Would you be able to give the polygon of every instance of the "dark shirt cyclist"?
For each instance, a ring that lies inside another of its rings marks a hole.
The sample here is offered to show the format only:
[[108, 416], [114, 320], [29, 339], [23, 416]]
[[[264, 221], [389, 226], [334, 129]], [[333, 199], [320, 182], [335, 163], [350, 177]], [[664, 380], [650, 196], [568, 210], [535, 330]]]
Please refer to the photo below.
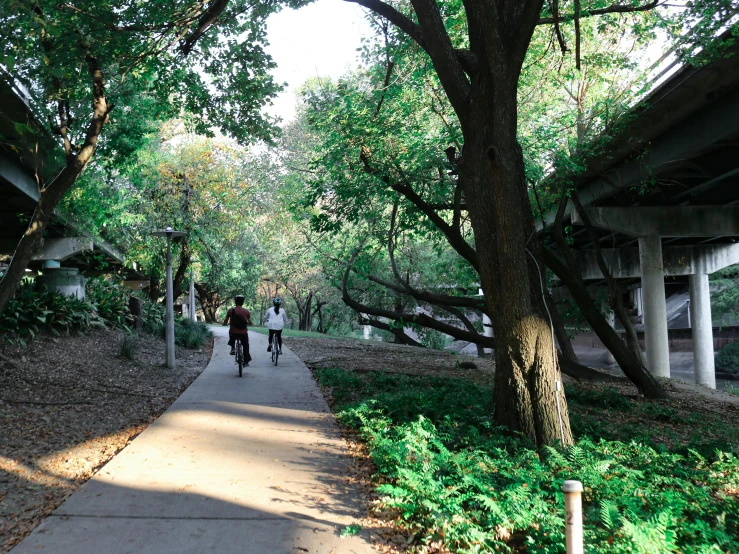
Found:
[[251, 359], [249, 352], [248, 332], [247, 325], [253, 325], [249, 309], [243, 308], [244, 300], [244, 295], [238, 295], [234, 297], [235, 307], [229, 309], [223, 322], [224, 326], [230, 323], [228, 344], [231, 348], [230, 354], [235, 355], [235, 339], [241, 339], [244, 350], [244, 359], [247, 364]]

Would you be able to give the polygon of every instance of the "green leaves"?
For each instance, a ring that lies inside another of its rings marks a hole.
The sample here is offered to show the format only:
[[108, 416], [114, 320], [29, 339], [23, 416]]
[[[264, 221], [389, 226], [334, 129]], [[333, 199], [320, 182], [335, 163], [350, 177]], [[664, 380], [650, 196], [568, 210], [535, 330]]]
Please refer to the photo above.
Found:
[[[733, 452], [717, 451], [707, 457], [655, 448], [642, 442], [581, 439], [569, 449], [548, 448], [539, 452], [524, 441], [506, 436], [491, 426], [490, 389], [465, 380], [374, 374], [367, 375], [337, 370], [319, 370], [315, 373], [321, 385], [330, 388], [342, 423], [358, 430], [368, 445], [373, 460], [384, 481], [377, 489], [382, 496], [380, 504], [397, 510], [403, 527], [414, 532], [419, 543], [440, 542], [453, 552], [501, 552], [562, 553], [565, 545], [562, 482], [575, 476], [585, 485], [583, 499], [586, 546], [590, 551], [608, 554], [699, 553], [733, 552], [739, 548], [739, 497], [739, 460]], [[597, 406], [600, 401], [583, 395], [584, 406]], [[579, 402], [570, 403], [577, 409]]]

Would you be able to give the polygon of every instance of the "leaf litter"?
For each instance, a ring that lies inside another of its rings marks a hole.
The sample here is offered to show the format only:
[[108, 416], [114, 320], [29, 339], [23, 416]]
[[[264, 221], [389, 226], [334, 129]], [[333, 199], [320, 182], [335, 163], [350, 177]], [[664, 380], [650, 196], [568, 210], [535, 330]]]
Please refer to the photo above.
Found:
[[0, 420], [2, 424], [0, 436], [0, 552], [7, 552], [16, 545], [81, 485], [161, 414], [206, 367], [212, 351], [212, 343], [198, 351], [177, 347], [177, 368], [171, 371], [163, 366], [165, 344], [160, 338], [141, 333], [136, 340], [136, 354], [133, 361], [120, 357], [120, 349], [125, 333], [119, 330], [97, 330], [88, 334], [58, 337], [43, 336], [24, 347], [0, 343]]

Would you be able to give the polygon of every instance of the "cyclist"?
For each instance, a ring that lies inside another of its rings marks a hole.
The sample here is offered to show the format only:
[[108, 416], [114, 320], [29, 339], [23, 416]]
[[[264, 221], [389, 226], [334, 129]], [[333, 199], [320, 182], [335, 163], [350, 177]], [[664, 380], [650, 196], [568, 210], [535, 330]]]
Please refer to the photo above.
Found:
[[244, 360], [247, 365], [251, 358], [249, 351], [248, 330], [246, 325], [253, 325], [249, 310], [243, 307], [244, 299], [244, 295], [238, 295], [234, 297], [235, 306], [229, 309], [223, 323], [224, 326], [230, 323], [228, 344], [231, 348], [230, 354], [235, 356], [235, 339], [241, 339], [244, 350]]
[[268, 352], [272, 352], [272, 343], [273, 337], [276, 333], [278, 339], [280, 354], [282, 354], [282, 331], [287, 322], [286, 314], [284, 309], [281, 309], [282, 301], [279, 297], [275, 297], [273, 301], [273, 307], [269, 308], [265, 314], [264, 321], [267, 325], [269, 330]]

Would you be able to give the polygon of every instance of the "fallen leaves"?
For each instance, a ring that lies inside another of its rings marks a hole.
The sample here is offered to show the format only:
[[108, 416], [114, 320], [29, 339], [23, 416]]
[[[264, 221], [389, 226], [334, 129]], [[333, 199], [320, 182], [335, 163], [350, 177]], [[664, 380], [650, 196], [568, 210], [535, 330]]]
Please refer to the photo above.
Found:
[[115, 330], [100, 330], [85, 335], [58, 338], [40, 337], [23, 350], [6, 344], [0, 347], [0, 419], [3, 423], [0, 440], [0, 551], [7, 552], [19, 542], [83, 483], [159, 416], [203, 370], [210, 358], [210, 350], [196, 353], [178, 348], [178, 368], [174, 371], [163, 368], [164, 342], [149, 335], [140, 335], [136, 361], [131, 362], [118, 356], [123, 332]]

